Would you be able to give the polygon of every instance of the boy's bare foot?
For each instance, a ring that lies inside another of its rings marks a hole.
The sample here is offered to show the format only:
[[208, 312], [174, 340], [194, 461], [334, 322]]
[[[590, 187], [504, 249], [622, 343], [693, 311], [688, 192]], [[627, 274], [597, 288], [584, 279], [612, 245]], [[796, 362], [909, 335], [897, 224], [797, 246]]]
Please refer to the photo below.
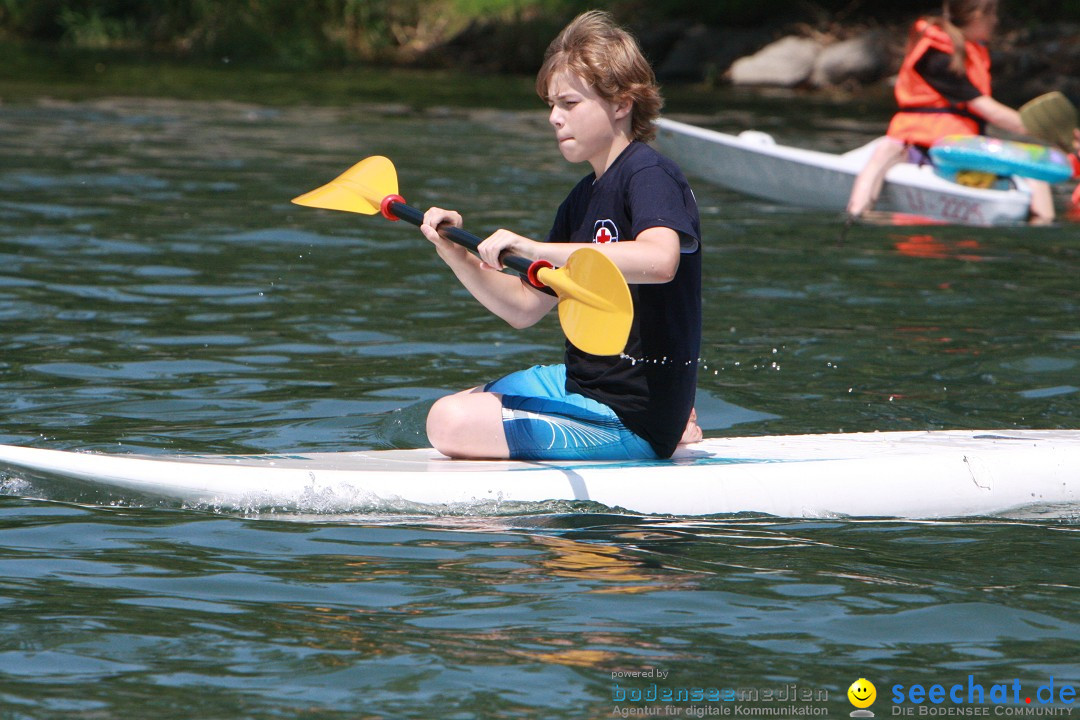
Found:
[[692, 409], [686, 426], [680, 439], [679, 444], [688, 444], [700, 442], [703, 438], [703, 431], [697, 423], [696, 409]]

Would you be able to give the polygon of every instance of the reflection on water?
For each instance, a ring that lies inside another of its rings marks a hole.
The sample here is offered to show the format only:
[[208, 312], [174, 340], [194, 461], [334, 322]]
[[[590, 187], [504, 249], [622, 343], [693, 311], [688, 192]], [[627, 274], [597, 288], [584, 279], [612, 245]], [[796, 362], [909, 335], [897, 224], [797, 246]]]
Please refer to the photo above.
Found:
[[977, 253], [980, 247], [978, 239], [941, 240], [929, 234], [913, 234], [915, 235], [895, 236], [895, 247], [898, 252], [911, 257], [931, 259], [954, 259], [969, 262], [980, 262], [987, 259]]
[[[0, 599], [5, 624], [0, 649], [0, 706], [14, 717], [606, 717], [612, 715], [612, 673], [663, 667], [670, 687], [808, 687], [828, 689], [830, 715], [851, 712], [842, 693], [860, 675], [884, 687], [979, 678], [1078, 684], [1074, 519], [940, 523], [782, 521], [768, 518], [637, 518], [590, 506], [535, 508], [512, 517], [270, 515], [246, 518], [168, 507], [84, 507], [67, 495], [59, 503], [0, 497]], [[424, 445], [424, 411], [437, 397], [531, 363], [557, 361], [561, 337], [556, 321], [519, 333], [484, 313], [456, 284], [414, 229], [372, 218], [298, 208], [288, 200], [374, 153], [393, 158], [410, 204], [458, 207], [478, 234], [502, 226], [541, 237], [558, 202], [584, 170], [566, 166], [553, 147], [543, 112], [406, 112], [368, 107], [273, 109], [242, 105], [129, 99], [0, 107], [0, 442], [120, 451], [285, 452]], [[838, 218], [755, 201], [696, 182], [705, 235], [706, 315], [697, 410], [709, 435], [971, 427], [1080, 427], [1079, 245], [1072, 227], [985, 229], [859, 225], [840, 243]], [[787, 143], [832, 149], [860, 144], [867, 128], [789, 109], [765, 124]]]
[[[613, 677], [625, 688], [662, 687], [773, 688], [793, 684], [828, 691], [830, 714], [844, 710], [844, 690], [853, 676], [872, 676], [884, 685], [1018, 677], [1028, 688], [1053, 677], [1071, 683], [1078, 638], [1072, 562], [1075, 526], [986, 520], [957, 522], [789, 521], [761, 518], [677, 520], [591, 515], [472, 518], [237, 519], [176, 510], [80, 508], [7, 499], [0, 503], [0, 563], [5, 589], [4, 699], [36, 717], [67, 709], [60, 698], [78, 698], [77, 709], [115, 716], [136, 711], [162, 717], [295, 714], [302, 711], [328, 717], [424, 717], [432, 708], [474, 717], [600, 717], [609, 714]], [[651, 669], [665, 671], [663, 680], [627, 676]]]

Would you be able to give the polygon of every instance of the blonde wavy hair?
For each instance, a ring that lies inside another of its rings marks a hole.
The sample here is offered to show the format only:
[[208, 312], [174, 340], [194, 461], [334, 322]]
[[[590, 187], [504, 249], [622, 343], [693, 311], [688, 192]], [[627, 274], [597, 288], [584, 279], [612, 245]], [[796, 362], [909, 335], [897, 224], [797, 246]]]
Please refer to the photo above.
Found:
[[609, 13], [602, 11], [588, 11], [578, 16], [560, 32], [547, 48], [543, 65], [537, 74], [536, 89], [539, 96], [547, 102], [551, 78], [558, 73], [566, 71], [576, 75], [595, 89], [605, 101], [618, 103], [628, 99], [632, 102], [631, 129], [633, 139], [647, 142], [653, 139], [656, 133], [654, 122], [658, 117], [663, 101], [653, 70], [641, 50], [635, 38], [627, 31], [616, 24]]
[[[949, 35], [953, 45], [953, 52], [949, 67], [955, 73], [961, 76], [965, 74], [966, 53], [965, 46], [965, 37], [962, 30], [979, 14], [996, 13], [998, 9], [998, 0], [944, 0], [941, 15], [925, 17], [927, 23], [940, 27]], [[908, 52], [919, 41], [922, 33], [914, 33], [909, 37]]]

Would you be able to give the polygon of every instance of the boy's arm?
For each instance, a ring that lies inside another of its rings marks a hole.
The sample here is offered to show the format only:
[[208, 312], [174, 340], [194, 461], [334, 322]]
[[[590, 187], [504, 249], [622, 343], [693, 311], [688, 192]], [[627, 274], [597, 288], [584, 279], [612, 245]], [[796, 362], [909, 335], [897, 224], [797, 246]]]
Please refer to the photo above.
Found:
[[462, 284], [484, 307], [516, 328], [528, 327], [539, 321], [557, 302], [557, 298], [541, 292], [524, 283], [516, 276], [493, 271], [479, 259], [464, 248], [442, 237], [435, 228], [445, 223], [461, 228], [461, 215], [433, 207], [425, 215], [425, 223], [420, 227], [421, 231], [435, 246], [440, 256], [452, 270]]
[[461, 283], [483, 306], [515, 328], [525, 328], [537, 323], [557, 304], [558, 298], [539, 291], [521, 280], [519, 276], [494, 271], [491, 267], [486, 266], [475, 256], [467, 252], [459, 257], [445, 260]]
[[595, 249], [606, 255], [616, 264], [629, 284], [660, 284], [669, 282], [674, 278], [680, 262], [680, 238], [676, 231], [668, 227], [658, 226], [644, 230], [631, 242], [597, 243], [553, 243], [538, 242], [504, 229], [498, 230], [483, 242], [479, 248], [480, 256], [485, 264], [499, 267], [498, 257], [505, 253], [516, 255], [532, 260], [545, 260], [557, 267], [563, 266], [574, 251], [584, 247]]

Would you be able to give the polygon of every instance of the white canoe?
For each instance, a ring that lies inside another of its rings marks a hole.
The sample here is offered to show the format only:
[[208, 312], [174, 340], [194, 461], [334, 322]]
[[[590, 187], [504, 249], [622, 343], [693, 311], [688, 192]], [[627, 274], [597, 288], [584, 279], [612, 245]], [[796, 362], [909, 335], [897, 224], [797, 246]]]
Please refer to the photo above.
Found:
[[1080, 515], [1080, 430], [965, 430], [716, 438], [681, 448], [672, 460], [645, 462], [519, 462], [450, 460], [429, 449], [239, 456], [151, 456], [98, 454], [0, 445], [0, 468], [7, 468], [10, 480], [74, 480], [97, 488], [215, 508], [249, 510], [272, 507], [314, 512], [457, 512], [500, 514], [537, 511], [536, 503], [585, 501], [638, 513], [694, 516], [750, 512], [785, 517], [827, 517], [831, 516], [927, 518], [993, 515], [1029, 508], [1049, 516]]
[[[875, 142], [840, 155], [779, 145], [766, 133], [754, 131], [731, 135], [663, 118], [658, 121], [657, 147], [681, 166], [685, 173], [742, 193], [780, 203], [841, 212], [845, 209], [855, 177], [872, 152]], [[1030, 185], [1022, 178], [1010, 178], [1010, 189], [980, 189], [963, 186], [941, 178], [928, 166], [901, 163], [890, 169], [875, 209], [958, 224], [983, 226], [1024, 222], [1028, 216], [1031, 194]]]

